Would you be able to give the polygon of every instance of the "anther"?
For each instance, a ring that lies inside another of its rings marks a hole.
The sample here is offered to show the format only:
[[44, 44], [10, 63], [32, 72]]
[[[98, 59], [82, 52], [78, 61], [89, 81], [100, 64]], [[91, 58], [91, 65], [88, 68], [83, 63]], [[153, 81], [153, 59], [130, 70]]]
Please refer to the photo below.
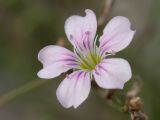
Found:
[[116, 52], [112, 50], [111, 53], [112, 55], [116, 55]]

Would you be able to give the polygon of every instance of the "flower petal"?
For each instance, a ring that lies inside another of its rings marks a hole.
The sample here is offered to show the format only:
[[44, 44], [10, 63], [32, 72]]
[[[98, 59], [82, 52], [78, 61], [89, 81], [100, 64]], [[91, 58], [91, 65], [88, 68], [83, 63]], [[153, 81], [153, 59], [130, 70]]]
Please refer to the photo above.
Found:
[[110, 53], [111, 52], [118, 52], [122, 50], [127, 47], [130, 43], [135, 33], [135, 31], [131, 30], [131, 24], [129, 20], [125, 17], [119, 16], [117, 16], [113, 18], [106, 26], [103, 31], [103, 35], [100, 38], [100, 42], [101, 54], [104, 54], [106, 52]]
[[41, 50], [40, 51], [38, 55], [38, 59], [43, 65], [43, 69], [38, 72], [38, 76], [41, 78], [50, 79], [48, 78], [53, 78], [58, 76], [62, 73], [67, 71], [72, 68], [76, 67], [78, 63], [76, 58], [74, 54], [70, 51], [62, 47], [53, 45], [50, 45], [45, 47]]
[[110, 59], [104, 59], [101, 63], [97, 65], [95, 70], [93, 72], [94, 77], [97, 84], [101, 87], [107, 89], [122, 89], [125, 83], [126, 82], [130, 79], [132, 75], [131, 70], [129, 63], [125, 60], [120, 58], [112, 58]]
[[88, 9], [86, 9], [85, 12], [86, 12], [86, 16], [84, 17], [76, 15], [74, 15], [68, 18], [65, 23], [65, 31], [67, 36], [69, 40], [73, 45], [74, 47], [78, 47], [80, 49], [86, 48], [87, 46], [90, 47], [93, 45], [93, 41], [96, 33], [97, 28], [97, 24], [96, 17], [93, 11]]
[[76, 108], [88, 97], [90, 90], [91, 87], [90, 74], [89, 72], [85, 72], [80, 70], [75, 72], [74, 72], [65, 78], [61, 83], [58, 88], [56, 92], [57, 98], [63, 107], [68, 108], [74, 106], [72, 107]]

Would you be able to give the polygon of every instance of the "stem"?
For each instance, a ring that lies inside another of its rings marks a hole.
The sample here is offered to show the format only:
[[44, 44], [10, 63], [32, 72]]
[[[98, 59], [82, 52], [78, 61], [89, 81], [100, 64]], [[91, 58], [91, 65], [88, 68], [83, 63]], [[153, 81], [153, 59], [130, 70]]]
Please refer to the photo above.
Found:
[[102, 12], [98, 19], [98, 27], [102, 26], [105, 22], [111, 11], [115, 2], [115, 0], [105, 0], [104, 7]]
[[137, 75], [138, 76], [134, 76], [133, 79], [133, 84], [131, 89], [129, 90], [131, 91], [128, 91], [126, 99], [126, 104], [124, 106], [124, 111], [129, 113], [131, 117], [131, 120], [148, 120], [148, 118], [147, 114], [143, 112], [142, 108], [143, 106], [143, 102], [139, 95], [138, 95], [141, 90], [141, 89], [143, 85], [142, 81], [143, 83], [143, 81], [141, 77]]
[[17, 97], [26, 93], [32, 90], [45, 84], [49, 82], [51, 80], [34, 80], [24, 85], [14, 89], [14, 90], [11, 91], [1, 96], [0, 97], [0, 107], [4, 105], [12, 100], [13, 100]]
[[[13, 100], [17, 97], [26, 93], [32, 90], [45, 84], [51, 81], [49, 80], [42, 80], [36, 79], [38, 80], [34, 80], [28, 83], [27, 83], [24, 85], [14, 89], [15, 90], [12, 90], [9, 92], [1, 96], [0, 97], [0, 107]], [[56, 45], [63, 46], [65, 46], [64, 38], [62, 37], [60, 37], [57, 41]]]
[[[141, 77], [139, 76], [135, 76], [131, 79], [133, 80], [133, 84], [131, 89], [127, 92], [124, 93], [123, 91], [113, 90], [105, 90], [99, 89], [99, 88], [94, 81], [93, 83], [92, 81], [92, 87], [97, 91], [99, 96], [103, 98], [107, 103], [110, 106], [114, 109], [124, 113], [128, 113], [130, 116], [131, 120], [148, 120], [148, 118], [147, 114], [143, 112], [143, 101], [140, 97], [139, 95], [138, 95], [141, 90], [143, 84], [142, 81], [143, 81]], [[117, 98], [116, 97], [118, 95], [123, 95], [124, 99], [122, 103], [124, 104], [122, 105], [118, 103], [117, 105], [115, 99], [121, 100]], [[115, 92], [117, 93], [115, 97], [115, 95]]]

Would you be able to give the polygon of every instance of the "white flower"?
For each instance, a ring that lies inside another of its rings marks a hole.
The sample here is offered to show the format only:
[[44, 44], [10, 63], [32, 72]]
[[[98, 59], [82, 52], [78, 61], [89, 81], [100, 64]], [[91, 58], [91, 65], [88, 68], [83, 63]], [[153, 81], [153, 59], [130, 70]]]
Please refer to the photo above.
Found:
[[125, 83], [130, 79], [132, 75], [131, 70], [129, 63], [125, 60], [120, 58], [108, 58], [108, 56], [113, 54], [122, 50], [128, 46], [132, 40], [135, 31], [131, 30], [131, 25], [129, 21], [126, 17], [118, 16], [114, 17], [106, 26], [103, 31], [103, 35], [99, 38], [99, 46], [96, 45], [97, 36], [95, 39], [97, 27], [97, 23], [95, 14], [92, 10], [86, 9], [86, 16], [82, 17], [77, 15], [72, 16], [67, 19], [65, 23], [65, 31], [69, 41], [70, 41], [74, 48], [74, 52], [71, 51], [59, 46], [53, 45], [48, 46], [44, 48], [40, 51], [38, 55], [38, 59], [43, 65], [43, 69], [38, 72], [38, 76], [41, 78], [50, 79], [58, 76], [62, 73], [72, 69], [76, 70], [69, 75], [62, 81], [57, 90], [56, 94], [59, 101], [63, 107], [67, 108], [72, 107], [77, 108], [88, 96], [90, 91], [91, 85], [91, 80], [92, 76], [93, 76], [97, 84], [101, 87], [105, 89], [122, 89]]

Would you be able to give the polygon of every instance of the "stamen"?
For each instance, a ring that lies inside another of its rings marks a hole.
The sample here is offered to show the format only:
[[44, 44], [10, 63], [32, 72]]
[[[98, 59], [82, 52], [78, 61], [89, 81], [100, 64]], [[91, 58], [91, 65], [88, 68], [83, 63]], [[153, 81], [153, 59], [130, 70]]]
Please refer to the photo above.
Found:
[[87, 68], [85, 69], [90, 68], [92, 68], [92, 65], [91, 67], [89, 63], [88, 65], [88, 63], [85, 59], [84, 57], [78, 55], [76, 51], [76, 49], [74, 49], [74, 52], [79, 61], [80, 61], [81, 65], [80, 67], [83, 68]]
[[[90, 48], [90, 44], [89, 37], [90, 31], [86, 31], [84, 36], [82, 36], [82, 38], [84, 49], [88, 51]], [[83, 32], [82, 31], [82, 33], [83, 33]]]
[[102, 58], [105, 58], [111, 55], [116, 55], [116, 52], [112, 50], [111, 52], [104, 55], [103, 56]]
[[[86, 31], [85, 34], [83, 34], [81, 44], [78, 44], [78, 42], [74, 40], [74, 39], [72, 35], [71, 37], [74, 41], [75, 45], [74, 52], [77, 58], [79, 63], [80, 63], [79, 66], [80, 69], [87, 70], [93, 70], [98, 63], [100, 63], [100, 62], [102, 59], [100, 55], [99, 49], [96, 45], [97, 40], [98, 36], [97, 35], [93, 43], [91, 44], [89, 40], [90, 40], [89, 37], [90, 31]], [[85, 32], [82, 31], [82, 33], [83, 33]], [[81, 50], [82, 49], [84, 50]]]
[[94, 49], [95, 54], [96, 52], [96, 50], [97, 46], [96, 46], [98, 35], [95, 37], [95, 39], [93, 43]]
[[116, 52], [112, 50], [111, 53], [112, 55], [116, 55]]

